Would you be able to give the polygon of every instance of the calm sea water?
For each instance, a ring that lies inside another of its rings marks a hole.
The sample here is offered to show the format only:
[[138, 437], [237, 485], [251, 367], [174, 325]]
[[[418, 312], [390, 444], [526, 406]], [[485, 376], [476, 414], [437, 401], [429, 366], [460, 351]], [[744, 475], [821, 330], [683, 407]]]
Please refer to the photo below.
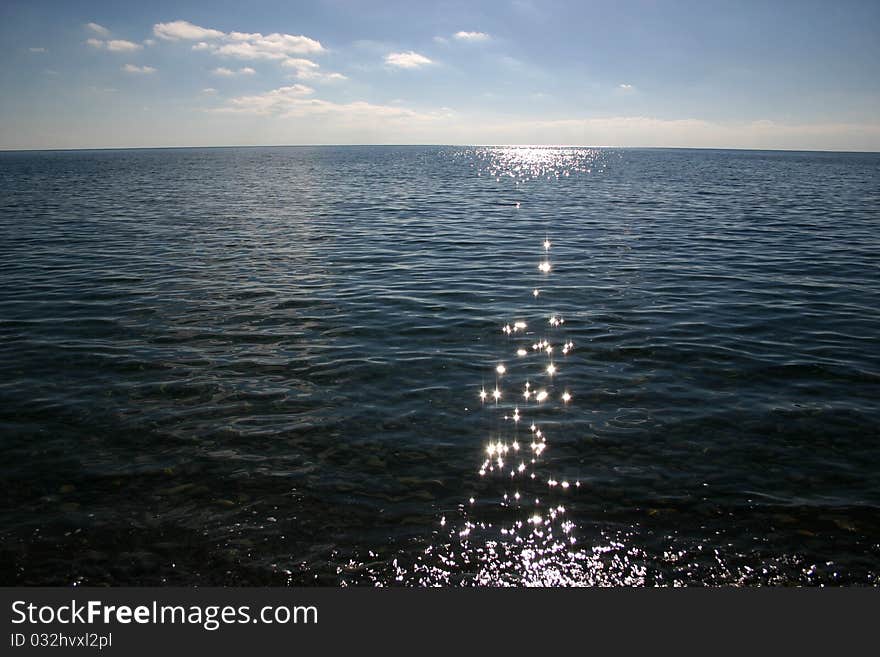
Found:
[[0, 474], [0, 584], [878, 584], [880, 561], [880, 154], [434, 147], [323, 147], [0, 153]]

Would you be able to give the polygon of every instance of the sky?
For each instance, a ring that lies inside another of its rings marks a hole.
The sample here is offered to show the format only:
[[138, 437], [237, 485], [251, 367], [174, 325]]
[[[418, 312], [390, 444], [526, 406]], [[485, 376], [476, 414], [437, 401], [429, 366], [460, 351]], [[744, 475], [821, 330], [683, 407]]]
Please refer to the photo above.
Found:
[[80, 1], [2, 0], [0, 10], [0, 149], [87, 148], [306, 144], [560, 144], [629, 147], [684, 147], [880, 151], [880, 1], [834, 1], [510, 0], [453, 2], [343, 1]]

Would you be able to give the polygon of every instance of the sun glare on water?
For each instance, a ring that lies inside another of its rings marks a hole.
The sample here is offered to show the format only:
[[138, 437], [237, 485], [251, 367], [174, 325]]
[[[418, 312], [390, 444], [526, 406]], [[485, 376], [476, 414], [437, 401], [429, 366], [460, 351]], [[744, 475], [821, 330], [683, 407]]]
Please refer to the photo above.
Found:
[[[639, 555], [622, 541], [624, 534], [602, 534], [601, 545], [582, 546], [570, 511], [588, 488], [567, 467], [553, 461], [555, 438], [562, 437], [571, 425], [567, 418], [577, 413], [572, 381], [564, 381], [563, 373], [575, 370], [561, 365], [574, 353], [574, 343], [565, 337], [566, 321], [549, 307], [556, 299], [552, 285], [557, 263], [564, 273], [566, 262], [554, 262], [554, 242], [548, 236], [536, 243], [539, 279], [524, 289], [500, 327], [500, 344], [486, 371], [492, 386], [479, 387], [472, 393], [481, 400], [472, 420], [480, 438], [473, 479], [462, 482], [462, 502], [438, 510], [433, 532], [422, 553], [405, 565], [393, 560], [392, 580], [424, 586], [439, 585], [541, 586], [636, 585], [645, 583], [644, 568], [628, 560]], [[509, 179], [517, 191], [535, 182], [562, 180], [573, 174], [588, 174], [596, 168], [601, 152], [586, 148], [476, 148], [472, 155], [481, 163], [480, 173], [495, 182]], [[529, 212], [529, 205], [515, 199], [516, 212]], [[390, 581], [387, 576], [377, 575], [373, 582], [382, 586]]]
[[[518, 554], [532, 573], [541, 581], [565, 579], [558, 562], [575, 558], [575, 525], [566, 516], [566, 504], [548, 502], [547, 495], [570, 495], [569, 491], [580, 487], [580, 482], [544, 473], [551, 466], [545, 459], [552, 442], [539, 422], [570, 406], [573, 398], [568, 388], [555, 394], [554, 378], [559, 374], [559, 366], [553, 361], [554, 346], [558, 346], [563, 358], [571, 353], [574, 343], [559, 336], [565, 320], [551, 313], [549, 322], [534, 324], [545, 327], [539, 332], [529, 332], [527, 321], [518, 320], [504, 324], [501, 330], [507, 342], [504, 348], [517, 356], [516, 362], [495, 364], [496, 387], [493, 393], [495, 404], [484, 410], [493, 428], [477, 473], [481, 482], [498, 482], [484, 498], [470, 496], [463, 515], [463, 527], [451, 531], [450, 536], [460, 539], [464, 553], [471, 549]], [[501, 378], [509, 385], [520, 379], [521, 401], [518, 405], [501, 404]], [[489, 522], [472, 517], [476, 510], [491, 511], [494, 507], [503, 512], [504, 521], [494, 520]], [[544, 259], [538, 268], [547, 275], [552, 269], [550, 254], [552, 244], [548, 237], [542, 244]], [[540, 574], [545, 555], [551, 555], [552, 573]], [[524, 458], [515, 458], [521, 451], [521, 425], [525, 425]], [[530, 379], [545, 376], [543, 387], [534, 388]], [[526, 292], [535, 302], [540, 294], [536, 288]], [[474, 544], [478, 535], [487, 539], [486, 546]], [[479, 389], [480, 401], [486, 401], [485, 389]]]

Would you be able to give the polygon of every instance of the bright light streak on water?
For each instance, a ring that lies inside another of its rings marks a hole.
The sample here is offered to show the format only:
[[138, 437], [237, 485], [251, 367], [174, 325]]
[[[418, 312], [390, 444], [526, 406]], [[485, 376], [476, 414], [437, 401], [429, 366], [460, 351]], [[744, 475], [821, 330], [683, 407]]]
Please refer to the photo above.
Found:
[[[564, 517], [565, 505], [552, 503], [549, 507], [536, 496], [533, 505], [523, 505], [520, 489], [508, 492], [505, 483], [499, 483], [497, 506], [507, 511], [503, 522], [485, 523], [474, 517], [474, 497], [468, 498], [469, 506], [461, 506], [461, 527], [450, 530], [449, 536], [460, 541], [458, 548], [466, 560], [474, 559], [481, 563], [482, 573], [476, 580], [482, 583], [505, 584], [511, 573], [492, 575], [499, 568], [508, 569], [514, 562], [494, 561], [486, 557], [500, 548], [509, 555], [518, 553], [525, 572], [519, 572], [521, 583], [587, 584], [589, 579], [579, 579], [583, 566], [574, 566], [587, 559], [585, 555], [572, 552], [572, 546], [576, 543], [574, 522]], [[517, 452], [520, 447], [516, 438], [517, 424], [534, 412], [537, 419], [538, 407], [524, 408], [521, 415], [520, 406], [514, 406], [512, 415], [506, 415], [504, 407], [495, 407], [492, 412], [514, 422], [514, 429], [496, 428], [490, 441], [485, 448], [486, 457], [478, 469], [479, 478], [490, 475], [521, 480], [519, 485], [534, 491], [533, 486], [540, 485], [535, 475], [548, 465], [542, 458], [549, 443], [544, 432], [532, 421], [528, 426], [535, 438], [529, 445], [532, 455], [529, 468], [524, 461], [507, 471], [503, 457], [512, 451]], [[528, 402], [533, 395], [538, 403], [547, 401], [550, 393], [545, 388], [533, 393], [527, 376], [537, 374], [535, 366], [527, 362], [510, 370], [500, 364], [495, 368], [498, 375], [507, 374], [509, 379], [522, 381], [524, 399]], [[548, 488], [566, 491], [570, 485], [566, 479], [560, 482], [551, 475], [546, 481]], [[508, 335], [527, 328], [526, 322], [514, 322], [514, 332], [506, 324], [503, 332]], [[552, 406], [543, 405], [539, 415], [545, 422], [551, 418]], [[543, 337], [534, 347], [542, 346], [549, 358], [552, 348]], [[558, 373], [552, 361], [542, 367], [550, 377]], [[563, 323], [553, 315], [550, 326], [557, 330]], [[566, 405], [572, 400], [571, 395], [566, 389], [561, 398]], [[543, 246], [548, 252], [552, 243], [546, 239]], [[451, 555], [440, 560], [454, 562], [456, 558]], [[527, 350], [519, 348], [517, 354], [525, 355]], [[531, 341], [532, 337], [527, 334], [523, 338]], [[492, 496], [482, 496], [490, 501]]]

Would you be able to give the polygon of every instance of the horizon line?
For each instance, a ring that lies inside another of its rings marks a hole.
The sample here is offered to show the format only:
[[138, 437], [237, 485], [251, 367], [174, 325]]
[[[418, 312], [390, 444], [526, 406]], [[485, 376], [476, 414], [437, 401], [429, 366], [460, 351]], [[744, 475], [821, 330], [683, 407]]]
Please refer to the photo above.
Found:
[[880, 154], [879, 150], [848, 150], [796, 148], [752, 148], [730, 147], [688, 146], [593, 146], [573, 144], [490, 144], [464, 143], [435, 144], [389, 143], [363, 144], [339, 143], [322, 143], [318, 144], [260, 144], [238, 145], [197, 145], [175, 146], [109, 146], [58, 148], [10, 148], [0, 147], [0, 153], [108, 151], [143, 150], [225, 149], [240, 148], [320, 148], [343, 147], [413, 147], [417, 148], [434, 147], [516, 148], [569, 148], [627, 150], [695, 150], [718, 151], [771, 152], [804, 153], [871, 154]]

